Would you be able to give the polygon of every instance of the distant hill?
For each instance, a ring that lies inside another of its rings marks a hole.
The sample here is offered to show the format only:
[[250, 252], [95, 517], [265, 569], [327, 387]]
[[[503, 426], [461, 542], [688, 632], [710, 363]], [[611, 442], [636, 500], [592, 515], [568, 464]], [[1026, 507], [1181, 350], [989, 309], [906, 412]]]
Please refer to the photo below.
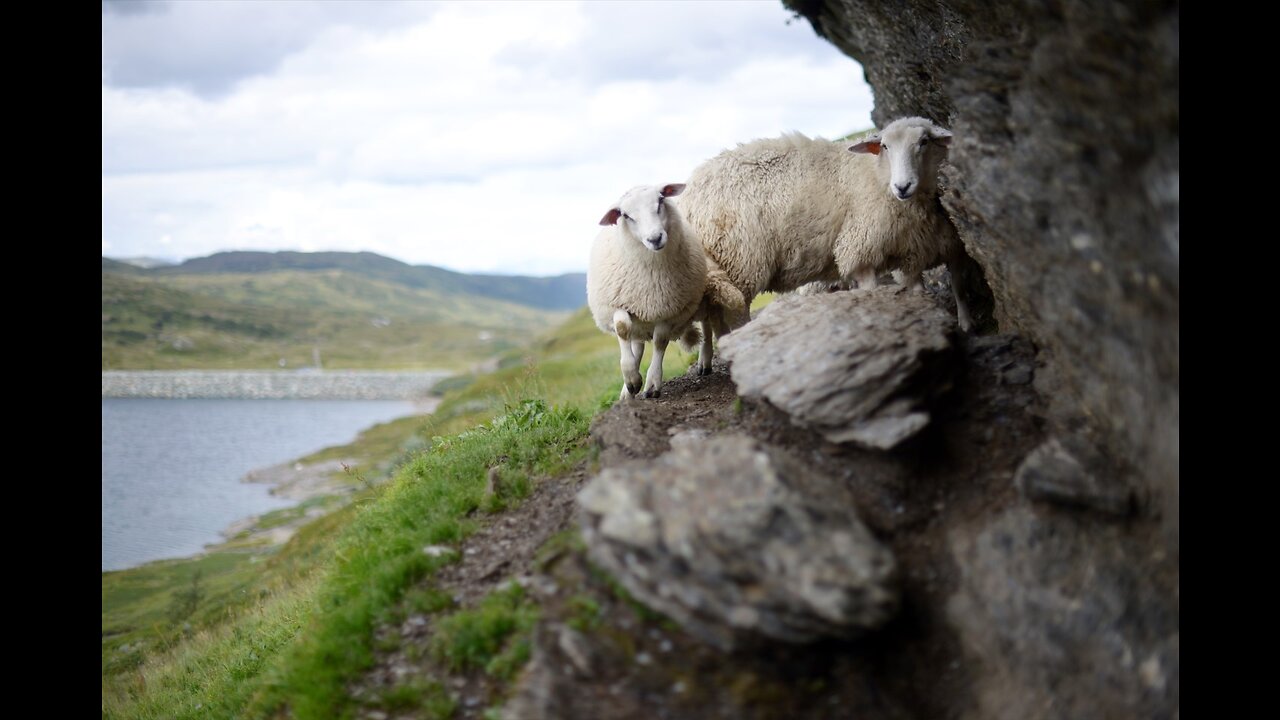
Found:
[[105, 273], [109, 272], [128, 275], [136, 275], [145, 273], [145, 269], [122, 261], [104, 257], [102, 257], [102, 271]]
[[116, 261], [137, 267], [146, 269], [176, 265], [178, 261], [161, 258], [147, 257], [116, 258]]
[[377, 277], [375, 273], [343, 269], [284, 269], [241, 272], [171, 273], [146, 270], [103, 258], [102, 287], [102, 369], [262, 368], [310, 366], [317, 351], [325, 368], [464, 369], [494, 354], [526, 344], [531, 337], [564, 317], [565, 313], [459, 291], [411, 285]]
[[[548, 310], [574, 310], [586, 304], [585, 273], [575, 273], [546, 277], [465, 274], [427, 265], [410, 265], [375, 253], [321, 252], [259, 252], [238, 251], [218, 253], [207, 257], [191, 259], [177, 265], [158, 267], [147, 272], [156, 276], [268, 273], [287, 270], [302, 271], [341, 270], [411, 287], [444, 293], [482, 296]], [[108, 259], [104, 258], [104, 271], [108, 270]], [[113, 267], [110, 271], [124, 271]]]

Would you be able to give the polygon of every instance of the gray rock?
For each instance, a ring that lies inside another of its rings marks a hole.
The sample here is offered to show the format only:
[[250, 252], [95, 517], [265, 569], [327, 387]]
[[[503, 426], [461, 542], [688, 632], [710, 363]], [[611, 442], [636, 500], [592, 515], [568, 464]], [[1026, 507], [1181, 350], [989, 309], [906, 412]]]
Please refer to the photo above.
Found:
[[592, 559], [610, 572], [639, 600], [671, 617], [691, 633], [720, 648], [729, 649], [768, 639], [802, 643], [825, 637], [854, 637], [887, 621], [897, 609], [898, 597], [893, 553], [874, 538], [850, 507], [823, 505], [796, 491], [794, 479], [813, 475], [811, 470], [778, 450], [767, 448], [746, 436], [730, 435], [682, 442], [652, 462], [627, 464], [605, 470], [579, 494], [583, 532]]
[[1113, 478], [1105, 482], [1092, 472], [1056, 438], [1051, 438], [1031, 452], [1015, 472], [1014, 485], [1028, 499], [1091, 509], [1122, 517], [1130, 515], [1135, 507], [1133, 493], [1123, 480]]
[[595, 671], [596, 660], [592, 647], [583, 634], [567, 626], [561, 625], [558, 629], [557, 645], [560, 650], [571, 663], [574, 669], [582, 676], [588, 678], [592, 677]]
[[952, 534], [949, 542], [959, 574], [958, 588], [947, 604], [947, 615], [966, 653], [976, 658], [981, 672], [974, 676], [978, 707], [966, 717], [1003, 720], [1103, 717], [1176, 718], [1178, 707], [1178, 629], [1177, 568], [1166, 558], [1154, 564], [1123, 541], [1127, 531], [1117, 523], [1082, 522], [1078, 516], [1057, 513], [1040, 516], [1025, 506], [1006, 511], [976, 533], [964, 528]]
[[741, 396], [762, 397], [791, 416], [794, 422], [814, 428], [832, 442], [853, 442], [871, 449], [889, 450], [921, 430], [931, 420], [926, 401], [947, 386], [955, 320], [931, 299], [890, 285], [871, 289], [819, 295], [784, 295], [764, 310], [757, 319], [724, 338], [719, 350], [730, 363], [730, 372]]

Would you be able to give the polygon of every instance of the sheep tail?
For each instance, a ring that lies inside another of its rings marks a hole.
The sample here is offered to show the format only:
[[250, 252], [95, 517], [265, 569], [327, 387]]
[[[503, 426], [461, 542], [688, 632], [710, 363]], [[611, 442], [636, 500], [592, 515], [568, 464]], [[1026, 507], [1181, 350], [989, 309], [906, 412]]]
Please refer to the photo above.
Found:
[[725, 273], [717, 267], [709, 272], [705, 294], [711, 305], [718, 308], [717, 326], [719, 334], [727, 334], [730, 330], [743, 326], [749, 319], [749, 311], [743, 294], [729, 279]]
[[695, 353], [700, 346], [702, 339], [702, 334], [696, 324], [690, 323], [676, 341], [685, 353]]

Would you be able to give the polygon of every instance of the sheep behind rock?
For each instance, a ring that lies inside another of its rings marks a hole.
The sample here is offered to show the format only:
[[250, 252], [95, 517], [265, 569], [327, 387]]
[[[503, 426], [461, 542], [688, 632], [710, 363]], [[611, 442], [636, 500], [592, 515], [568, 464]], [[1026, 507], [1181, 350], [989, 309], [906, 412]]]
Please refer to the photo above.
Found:
[[[685, 189], [683, 183], [660, 186], [639, 186], [627, 192], [599, 223], [604, 226], [593, 243], [587, 277], [588, 302], [594, 321], [602, 331], [616, 335], [620, 348], [623, 385], [619, 399], [626, 399], [638, 393], [643, 397], [658, 397], [661, 393], [663, 356], [670, 340], [676, 339], [689, 350], [700, 340], [692, 321], [706, 313], [707, 262], [701, 246], [684, 221], [678, 209], [665, 201]], [[641, 393], [640, 365], [646, 339], [654, 343], [654, 355]]]
[[953, 274], [952, 283], [959, 324], [967, 332], [973, 325], [961, 289], [963, 277], [956, 277], [972, 266], [953, 224], [938, 198], [937, 174], [952, 138], [952, 133], [924, 118], [909, 117], [896, 120], [877, 132], [848, 147], [849, 152], [874, 158], [874, 176], [863, 170], [858, 175], [859, 218], [850, 232], [842, 233], [835, 244], [835, 258], [841, 278], [857, 280], [859, 287], [876, 287], [878, 274], [886, 270], [900, 270], [906, 289], [922, 292], [922, 271], [945, 262]]

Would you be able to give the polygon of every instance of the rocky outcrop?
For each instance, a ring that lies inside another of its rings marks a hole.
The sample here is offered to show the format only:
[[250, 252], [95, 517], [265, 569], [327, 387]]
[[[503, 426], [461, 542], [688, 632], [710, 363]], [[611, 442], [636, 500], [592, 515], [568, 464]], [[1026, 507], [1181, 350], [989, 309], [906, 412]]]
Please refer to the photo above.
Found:
[[793, 488], [797, 482], [814, 483], [813, 471], [779, 450], [768, 448], [743, 435], [673, 441], [671, 450], [651, 462], [629, 464], [604, 470], [579, 496], [583, 533], [593, 559], [615, 576], [638, 599], [678, 621], [688, 631], [726, 651], [764, 639], [807, 643], [824, 637], [854, 637], [889, 620], [898, 602], [893, 555], [864, 527], [851, 506], [821, 506]]
[[819, 430], [831, 443], [854, 442], [866, 448], [889, 450], [919, 432], [930, 421], [929, 402], [949, 385], [949, 374], [954, 368], [951, 337], [956, 331], [956, 321], [926, 295], [906, 292], [899, 286], [884, 286], [873, 289], [818, 295], [785, 295], [765, 309], [755, 320], [724, 338], [719, 351], [731, 364], [731, 373], [740, 395], [767, 399], [797, 422]]
[[1177, 718], [1179, 665], [1176, 591], [1171, 599], [1166, 590], [1177, 581], [1141, 554], [1141, 546], [1124, 527], [1112, 524], [1084, 526], [1074, 518], [1057, 514], [1040, 515], [1024, 507], [1011, 509], [994, 518], [979, 531], [953, 532], [950, 544], [960, 576], [959, 589], [947, 605], [950, 622], [958, 630], [964, 650], [983, 670], [974, 676], [978, 708], [972, 717], [992, 719], [1116, 717]]
[[873, 118], [880, 127], [899, 115], [925, 115], [950, 126], [956, 135], [943, 176], [943, 204], [950, 211], [969, 254], [980, 264], [994, 297], [1000, 330], [1023, 333], [1042, 348], [1046, 364], [1036, 383], [1051, 401], [1051, 419], [1058, 428], [1086, 439], [1110, 460], [1111, 470], [1098, 481], [1140, 484], [1153, 500], [1147, 511], [1161, 515], [1167, 551], [1177, 554], [1179, 406], [1179, 19], [1177, 1], [992, 3], [975, 0], [906, 0], [900, 4], [857, 0], [783, 0], [810, 21], [816, 32], [862, 64], [877, 99]]

